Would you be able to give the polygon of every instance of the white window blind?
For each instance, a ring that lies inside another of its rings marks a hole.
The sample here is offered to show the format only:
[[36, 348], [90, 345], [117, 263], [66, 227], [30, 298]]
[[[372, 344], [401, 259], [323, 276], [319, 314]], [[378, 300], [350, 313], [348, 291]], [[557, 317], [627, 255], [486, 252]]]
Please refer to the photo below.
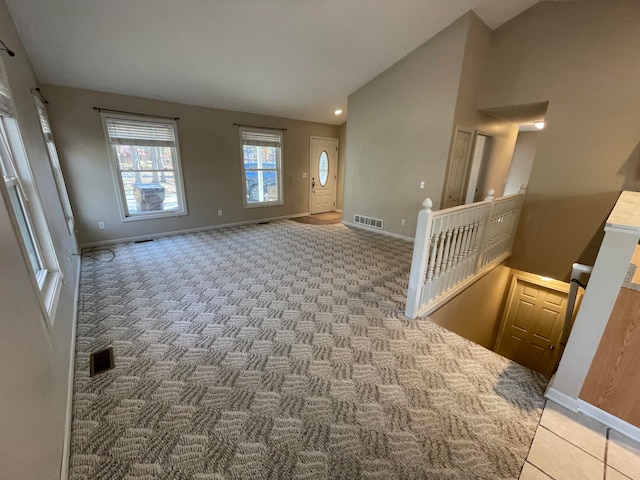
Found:
[[8, 81], [4, 64], [0, 59], [0, 115], [12, 117], [14, 116], [14, 109]]
[[255, 146], [276, 147], [281, 147], [281, 134], [279, 133], [256, 131], [246, 131], [242, 130], [242, 144], [245, 145]]
[[46, 142], [53, 141], [52, 133], [47, 114], [45, 110], [37, 104], [38, 115], [39, 113], [39, 118], [43, 134]]
[[117, 118], [105, 118], [110, 143], [117, 145], [152, 146], [165, 147], [175, 147], [175, 139], [173, 125], [168, 123], [164, 123]]

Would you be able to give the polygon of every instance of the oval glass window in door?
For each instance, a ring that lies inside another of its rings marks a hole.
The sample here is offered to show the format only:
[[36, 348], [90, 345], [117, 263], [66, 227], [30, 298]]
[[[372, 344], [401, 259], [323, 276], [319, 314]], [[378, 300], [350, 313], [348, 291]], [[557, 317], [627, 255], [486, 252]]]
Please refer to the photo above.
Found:
[[320, 184], [322, 187], [326, 186], [328, 178], [329, 168], [328, 156], [326, 151], [322, 151], [319, 159], [318, 174]]

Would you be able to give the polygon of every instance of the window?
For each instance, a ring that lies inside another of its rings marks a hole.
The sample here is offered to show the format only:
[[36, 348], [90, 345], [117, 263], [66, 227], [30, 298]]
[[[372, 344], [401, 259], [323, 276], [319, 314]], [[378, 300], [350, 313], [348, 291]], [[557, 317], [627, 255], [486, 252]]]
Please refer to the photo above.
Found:
[[186, 214], [186, 204], [181, 176], [176, 121], [157, 118], [141, 119], [135, 116], [101, 113], [110, 152], [119, 195], [122, 216], [124, 220], [134, 220]]
[[283, 205], [281, 174], [282, 156], [282, 131], [256, 130], [240, 128], [242, 155], [242, 173], [244, 192], [244, 207], [252, 207], [270, 205]]
[[64, 213], [69, 233], [72, 234], [74, 229], [74, 218], [59, 160], [56, 147], [54, 142], [46, 108], [44, 104], [39, 98], [35, 97], [36, 105], [38, 112], [41, 129], [47, 149], [51, 168], [56, 186], [59, 199]]
[[14, 118], [14, 107], [3, 64], [0, 60], [0, 172], [3, 178], [2, 192], [18, 239], [43, 311], [49, 326], [53, 326], [53, 320], [62, 282], [62, 276], [44, 214], [34, 182], [29, 163], [25, 153], [17, 123]]

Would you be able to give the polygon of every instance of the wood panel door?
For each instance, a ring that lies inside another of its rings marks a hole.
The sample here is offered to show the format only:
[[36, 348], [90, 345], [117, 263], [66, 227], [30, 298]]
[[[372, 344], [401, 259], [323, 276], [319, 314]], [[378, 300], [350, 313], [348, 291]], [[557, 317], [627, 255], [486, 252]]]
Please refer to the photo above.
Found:
[[558, 345], [560, 341], [564, 324], [568, 292], [561, 282], [552, 281], [548, 283], [541, 279], [539, 283], [533, 280], [534, 275], [525, 277], [516, 274], [513, 278], [507, 304], [495, 348], [496, 352], [548, 377], [552, 374], [558, 352]]
[[466, 193], [469, 177], [470, 166], [473, 135], [473, 131], [458, 127], [455, 134], [452, 150], [448, 164], [441, 208], [444, 209], [460, 205], [465, 203]]

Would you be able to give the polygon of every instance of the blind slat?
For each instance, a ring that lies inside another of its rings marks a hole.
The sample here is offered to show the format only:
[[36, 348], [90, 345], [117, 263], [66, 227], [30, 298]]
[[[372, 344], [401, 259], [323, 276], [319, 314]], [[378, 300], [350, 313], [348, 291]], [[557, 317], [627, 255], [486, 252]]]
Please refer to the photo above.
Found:
[[242, 144], [245, 145], [258, 146], [277, 147], [281, 147], [281, 134], [277, 133], [254, 131], [242, 131]]
[[46, 112], [42, 108], [38, 107], [37, 110], [38, 110], [39, 118], [41, 125], [43, 133], [47, 142], [53, 141], [52, 133]]
[[175, 147], [175, 142], [174, 128], [172, 124], [116, 118], [106, 118], [106, 124], [111, 144], [146, 146], [158, 146]]
[[12, 117], [14, 116], [14, 108], [8, 81], [4, 64], [1, 60], [0, 62], [0, 115]]

